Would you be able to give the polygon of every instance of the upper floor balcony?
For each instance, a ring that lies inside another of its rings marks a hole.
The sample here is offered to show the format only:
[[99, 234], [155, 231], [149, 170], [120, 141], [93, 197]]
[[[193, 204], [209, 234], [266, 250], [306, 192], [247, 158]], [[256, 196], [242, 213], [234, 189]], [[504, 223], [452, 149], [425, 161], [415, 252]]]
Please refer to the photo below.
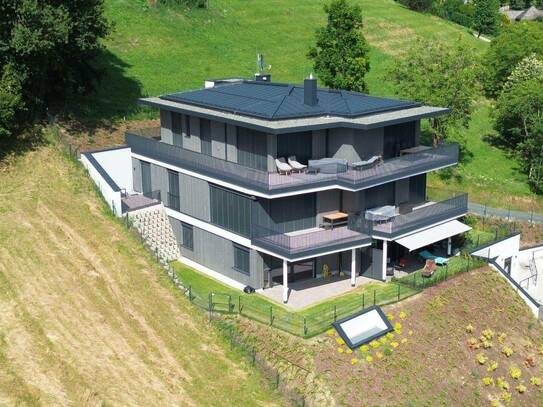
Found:
[[468, 212], [468, 195], [465, 193], [450, 193], [448, 197], [444, 198], [442, 194], [430, 189], [426, 201], [416, 205], [401, 205], [394, 208], [394, 213], [386, 219], [378, 220], [368, 219], [367, 211], [350, 215], [350, 219], [349, 227], [361, 233], [365, 233], [379, 238], [392, 239], [450, 220], [463, 216]]
[[420, 149], [420, 151], [385, 160], [371, 167], [357, 169], [349, 167], [344, 171], [331, 174], [319, 173], [293, 173], [289, 175], [281, 175], [276, 172], [271, 172], [255, 169], [209, 155], [196, 152], [177, 146], [164, 143], [159, 140], [160, 129], [149, 129], [126, 132], [126, 142], [133, 153], [188, 170], [196, 173], [241, 187], [268, 196], [276, 196], [291, 192], [330, 187], [335, 188], [339, 187], [350, 190], [359, 190], [405, 178], [454, 165], [458, 162], [458, 145], [443, 145], [433, 148]]
[[257, 224], [252, 224], [252, 243], [256, 246], [272, 253], [280, 255], [293, 260], [318, 255], [327, 252], [332, 252], [344, 250], [353, 247], [358, 247], [371, 244], [371, 236], [367, 234], [352, 229], [347, 225], [330, 228], [315, 227], [315, 228], [286, 233], [273, 230]]

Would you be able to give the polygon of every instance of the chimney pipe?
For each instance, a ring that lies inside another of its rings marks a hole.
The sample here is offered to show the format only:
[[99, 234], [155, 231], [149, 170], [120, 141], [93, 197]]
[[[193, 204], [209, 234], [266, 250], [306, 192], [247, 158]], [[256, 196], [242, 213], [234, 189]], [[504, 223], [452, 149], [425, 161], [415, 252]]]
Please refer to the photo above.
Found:
[[304, 79], [304, 104], [310, 106], [315, 106], [318, 104], [317, 89], [317, 79], [311, 74], [309, 78]]

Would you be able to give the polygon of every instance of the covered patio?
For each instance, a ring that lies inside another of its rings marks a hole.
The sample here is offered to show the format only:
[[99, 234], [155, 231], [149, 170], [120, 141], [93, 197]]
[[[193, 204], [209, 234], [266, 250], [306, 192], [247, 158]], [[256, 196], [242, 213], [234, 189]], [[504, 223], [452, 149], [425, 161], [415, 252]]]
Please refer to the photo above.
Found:
[[[294, 310], [298, 310], [315, 304], [345, 293], [355, 289], [352, 284], [350, 276], [333, 276], [328, 278], [308, 279], [289, 283], [286, 291], [287, 301], [286, 305]], [[270, 288], [260, 291], [260, 294], [277, 302], [282, 302], [284, 298], [284, 286], [280, 283]], [[356, 276], [357, 286], [376, 281], [373, 279], [361, 276]]]

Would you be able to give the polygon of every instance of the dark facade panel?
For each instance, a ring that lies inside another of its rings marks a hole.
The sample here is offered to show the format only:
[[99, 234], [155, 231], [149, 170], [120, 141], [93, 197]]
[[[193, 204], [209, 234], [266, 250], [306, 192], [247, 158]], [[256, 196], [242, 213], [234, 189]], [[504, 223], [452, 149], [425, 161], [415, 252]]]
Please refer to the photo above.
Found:
[[237, 136], [237, 160], [238, 164], [248, 167], [263, 171], [267, 171], [267, 145], [266, 134], [245, 128], [238, 127]]
[[251, 199], [247, 196], [236, 193], [216, 186], [210, 185], [210, 213], [211, 223], [230, 231], [249, 238], [251, 234]]
[[316, 198], [314, 193], [300, 195], [270, 200], [261, 198], [253, 203], [254, 212], [253, 223], [257, 224], [262, 227], [280, 233], [285, 233], [316, 227]]

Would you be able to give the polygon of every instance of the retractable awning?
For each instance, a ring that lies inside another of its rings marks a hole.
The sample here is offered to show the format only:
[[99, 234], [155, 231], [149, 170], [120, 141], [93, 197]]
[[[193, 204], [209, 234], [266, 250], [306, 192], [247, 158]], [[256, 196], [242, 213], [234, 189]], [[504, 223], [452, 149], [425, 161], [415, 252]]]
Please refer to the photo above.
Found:
[[439, 241], [471, 230], [472, 228], [456, 220], [453, 220], [448, 222], [432, 227], [396, 240], [397, 243], [405, 247], [410, 251], [412, 251]]

